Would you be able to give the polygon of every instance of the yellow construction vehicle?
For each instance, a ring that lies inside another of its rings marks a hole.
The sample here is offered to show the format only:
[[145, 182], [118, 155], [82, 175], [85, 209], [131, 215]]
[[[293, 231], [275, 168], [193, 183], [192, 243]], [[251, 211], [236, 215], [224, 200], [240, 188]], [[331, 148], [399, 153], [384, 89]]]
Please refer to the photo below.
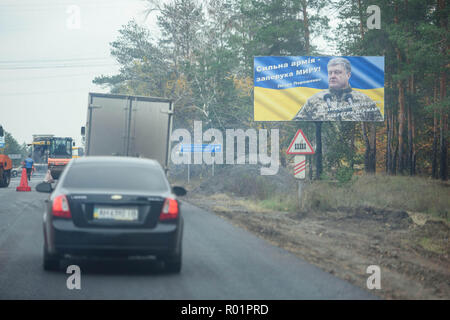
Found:
[[72, 147], [72, 158], [78, 158], [84, 156], [84, 148], [82, 147]]
[[8, 187], [10, 182], [11, 176], [12, 165], [12, 161], [8, 155], [2, 154], [2, 149], [5, 148], [5, 137], [3, 128], [0, 124], [0, 187]]

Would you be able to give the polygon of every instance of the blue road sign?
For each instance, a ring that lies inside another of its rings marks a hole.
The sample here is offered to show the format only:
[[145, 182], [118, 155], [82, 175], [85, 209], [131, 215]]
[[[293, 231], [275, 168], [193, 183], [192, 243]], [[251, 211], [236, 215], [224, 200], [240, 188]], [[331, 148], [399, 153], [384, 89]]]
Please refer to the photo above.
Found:
[[201, 153], [208, 152], [210, 153], [221, 152], [222, 148], [222, 144], [181, 144], [180, 149], [181, 153], [185, 152], [190, 153]]

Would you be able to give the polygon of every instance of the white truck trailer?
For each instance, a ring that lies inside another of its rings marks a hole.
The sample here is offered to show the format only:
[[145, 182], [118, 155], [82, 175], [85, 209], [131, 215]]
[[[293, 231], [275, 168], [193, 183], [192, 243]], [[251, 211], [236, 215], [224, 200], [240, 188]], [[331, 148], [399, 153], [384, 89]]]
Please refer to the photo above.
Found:
[[141, 96], [135, 96], [115, 94], [89, 93], [86, 127], [82, 127], [81, 133], [85, 138], [85, 156], [106, 155], [140, 157], [155, 159], [167, 170], [169, 165], [170, 145], [170, 137], [172, 130], [173, 105], [170, 99]]

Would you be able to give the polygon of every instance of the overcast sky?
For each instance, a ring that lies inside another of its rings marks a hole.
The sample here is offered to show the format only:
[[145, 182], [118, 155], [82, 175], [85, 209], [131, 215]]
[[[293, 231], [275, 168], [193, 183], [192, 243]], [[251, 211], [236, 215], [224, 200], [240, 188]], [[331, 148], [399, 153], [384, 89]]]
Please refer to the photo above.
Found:
[[[107, 89], [91, 84], [94, 77], [101, 74], [110, 75], [117, 73], [118, 69], [116, 62], [110, 55], [110, 43], [116, 39], [120, 28], [134, 17], [139, 23], [144, 21], [145, 2], [141, 0], [0, 0], [0, 124], [20, 142], [31, 143], [32, 134], [50, 134], [73, 137], [78, 145], [81, 141], [80, 127], [85, 124], [88, 92], [107, 92]], [[76, 19], [70, 19], [77, 15], [71, 5], [76, 5], [80, 11], [80, 22], [78, 30]], [[151, 16], [146, 23], [148, 27], [156, 31], [155, 17]]]
[[[86, 121], [88, 92], [108, 92], [108, 88], [103, 88], [92, 84], [92, 80], [101, 74], [112, 75], [117, 73], [119, 67], [110, 55], [110, 42], [116, 40], [120, 28], [133, 18], [139, 23], [145, 23], [154, 35], [158, 35], [155, 12], [145, 21], [143, 13], [146, 7], [145, 0], [0, 0], [0, 124], [20, 142], [32, 143], [32, 134], [51, 134], [70, 137], [79, 145], [81, 141], [80, 128]], [[79, 9], [80, 17], [79, 26], [74, 18], [76, 14], [75, 10]]]

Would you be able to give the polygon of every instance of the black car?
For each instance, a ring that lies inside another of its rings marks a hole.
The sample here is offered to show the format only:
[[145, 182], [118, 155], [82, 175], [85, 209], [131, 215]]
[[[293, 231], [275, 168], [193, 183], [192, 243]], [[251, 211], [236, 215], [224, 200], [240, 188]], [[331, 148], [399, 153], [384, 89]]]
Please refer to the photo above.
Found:
[[85, 157], [72, 160], [67, 166], [54, 189], [50, 183], [41, 183], [36, 186], [37, 191], [51, 193], [43, 219], [44, 241], [43, 266], [45, 270], [59, 270], [60, 261], [65, 255], [90, 257], [111, 256], [117, 257], [142, 256], [154, 256], [163, 261], [167, 271], [176, 273], [180, 272], [182, 263], [182, 249], [183, 219], [176, 196], [186, 195], [186, 190], [181, 187], [170, 187], [160, 163], [154, 160], [125, 157]]

